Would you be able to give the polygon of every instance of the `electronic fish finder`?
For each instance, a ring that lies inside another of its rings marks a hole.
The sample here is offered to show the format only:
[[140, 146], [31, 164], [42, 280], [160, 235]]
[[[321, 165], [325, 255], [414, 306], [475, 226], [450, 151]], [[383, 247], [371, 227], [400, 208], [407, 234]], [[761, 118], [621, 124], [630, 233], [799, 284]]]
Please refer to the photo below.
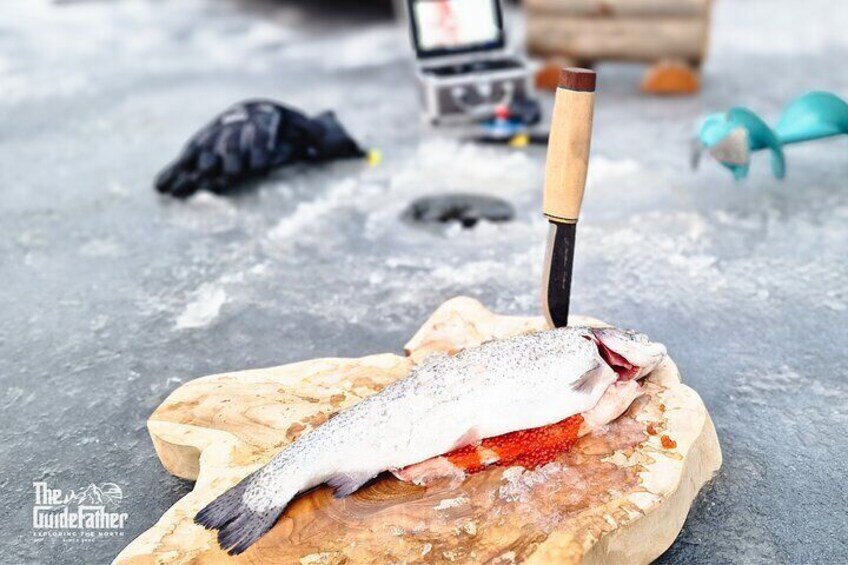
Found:
[[412, 41], [416, 56], [416, 70], [426, 118], [433, 124], [460, 124], [491, 118], [499, 106], [509, 105], [514, 99], [530, 97], [529, 71], [522, 60], [508, 53], [503, 25], [503, 14], [499, 0], [406, 0]]

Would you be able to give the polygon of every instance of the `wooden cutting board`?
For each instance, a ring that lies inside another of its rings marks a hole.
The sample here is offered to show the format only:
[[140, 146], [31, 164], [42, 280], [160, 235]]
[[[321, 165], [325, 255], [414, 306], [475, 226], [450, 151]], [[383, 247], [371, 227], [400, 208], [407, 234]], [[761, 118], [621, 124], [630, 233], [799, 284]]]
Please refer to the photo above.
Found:
[[[647, 394], [607, 430], [586, 437], [556, 461], [535, 470], [492, 468], [470, 477], [459, 485], [439, 484], [426, 488], [408, 485], [385, 475], [348, 498], [336, 499], [324, 488], [296, 499], [273, 529], [245, 553], [234, 559], [218, 549], [214, 533], [195, 525], [191, 519], [199, 509], [262, 464], [305, 431], [324, 422], [335, 412], [353, 404], [407, 374], [413, 365], [434, 351], [452, 353], [488, 340], [544, 328], [544, 319], [494, 315], [473, 299], [459, 297], [444, 303], [406, 345], [406, 356], [383, 354], [354, 359], [320, 359], [271, 368], [210, 376], [186, 383], [170, 395], [147, 422], [157, 454], [169, 473], [196, 481], [194, 490], [169, 509], [156, 524], [126, 547], [114, 562], [121, 565], [163, 563], [191, 564], [224, 563], [276, 564], [409, 563], [648, 563], [668, 548], [679, 533], [695, 495], [721, 466], [721, 453], [713, 425], [697, 393], [682, 384], [674, 362], [669, 358], [647, 378]], [[574, 324], [601, 325], [596, 319], [574, 318]]]

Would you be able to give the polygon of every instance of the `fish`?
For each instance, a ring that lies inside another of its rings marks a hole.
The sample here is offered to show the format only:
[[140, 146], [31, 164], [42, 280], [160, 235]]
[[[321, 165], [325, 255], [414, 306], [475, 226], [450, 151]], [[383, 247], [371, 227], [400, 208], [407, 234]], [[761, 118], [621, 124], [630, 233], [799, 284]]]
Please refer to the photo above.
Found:
[[391, 472], [399, 480], [422, 486], [426, 486], [440, 479], [449, 479], [453, 482], [463, 480], [466, 476], [480, 472], [491, 466], [500, 466], [505, 467], [517, 465], [529, 469], [533, 469], [556, 458], [560, 454], [568, 450], [579, 439], [584, 420], [580, 414], [569, 417], [559, 422], [541, 427], [517, 431], [476, 442], [455, 450], [447, 454]]
[[583, 413], [571, 416], [559, 422], [537, 428], [517, 431], [475, 442], [444, 455], [401, 469], [391, 471], [394, 476], [402, 481], [424, 486], [440, 479], [463, 480], [467, 475], [474, 474], [494, 465], [504, 467], [517, 465], [531, 470], [553, 460], [560, 454], [570, 449], [578, 439], [606, 425], [621, 416], [637, 398], [646, 393], [637, 380], [619, 380], [608, 387], [604, 394], [594, 407]]
[[[486, 342], [453, 355], [428, 358], [401, 379], [330, 418], [327, 422], [300, 436], [266, 464], [212, 501], [195, 515], [195, 523], [217, 532], [218, 545], [233, 556], [242, 553], [272, 528], [294, 497], [322, 484], [332, 488], [336, 497], [348, 496], [386, 470], [414, 482], [421, 478], [409, 470], [421, 463], [451, 464], [445, 471], [478, 471], [492, 464], [507, 461], [520, 463], [528, 448], [552, 450], [566, 448], [575, 426], [578, 434], [588, 414], [618, 388], [612, 385], [641, 379], [655, 369], [666, 355], [665, 347], [636, 332], [614, 328], [563, 327]], [[477, 455], [480, 448], [491, 450], [491, 457], [470, 458], [470, 465], [443, 457], [464, 449]], [[525, 433], [517, 448], [509, 452], [510, 441], [503, 441], [504, 435]], [[559, 436], [550, 430], [562, 424]]]

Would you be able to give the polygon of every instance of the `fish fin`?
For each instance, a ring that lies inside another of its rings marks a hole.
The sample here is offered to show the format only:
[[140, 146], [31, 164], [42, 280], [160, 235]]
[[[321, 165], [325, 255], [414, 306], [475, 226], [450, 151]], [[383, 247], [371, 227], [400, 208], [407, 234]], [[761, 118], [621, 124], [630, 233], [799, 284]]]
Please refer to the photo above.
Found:
[[479, 440], [483, 439], [478, 427], [472, 427], [463, 434], [454, 444], [450, 451], [456, 450], [479, 441]]
[[605, 376], [604, 366], [599, 365], [581, 375], [571, 386], [572, 390], [577, 393], [588, 394], [593, 391], [595, 387], [601, 384]]
[[197, 513], [194, 519], [195, 523], [209, 529], [218, 529], [217, 537], [220, 547], [232, 555], [237, 555], [243, 552], [268, 531], [272, 528], [283, 511], [286, 505], [270, 507], [264, 511], [260, 512], [250, 508], [243, 499], [244, 492], [251, 483], [246, 479], [222, 494]]
[[335, 498], [340, 498], [348, 496], [353, 493], [370, 480], [376, 476], [379, 472], [363, 471], [365, 472], [339, 473], [330, 477], [325, 483], [334, 489], [333, 494]]
[[463, 470], [453, 464], [445, 456], [439, 456], [399, 469], [390, 469], [391, 473], [399, 480], [403, 482], [410, 483], [420, 486], [426, 486], [434, 480], [448, 478], [454, 481], [465, 479], [465, 474]]
[[208, 529], [219, 529], [234, 519], [238, 514], [239, 507], [243, 504], [242, 500], [244, 492], [248, 485], [248, 481], [245, 479], [216, 498], [197, 513], [194, 519], [195, 523], [203, 526]]

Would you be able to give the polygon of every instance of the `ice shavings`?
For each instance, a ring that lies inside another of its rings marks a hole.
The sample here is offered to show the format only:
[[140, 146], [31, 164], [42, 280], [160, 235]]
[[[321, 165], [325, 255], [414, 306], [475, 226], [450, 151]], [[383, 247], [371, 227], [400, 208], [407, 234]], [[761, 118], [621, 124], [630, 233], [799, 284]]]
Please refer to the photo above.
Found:
[[442, 510], [454, 508], [464, 505], [469, 503], [470, 499], [466, 496], [459, 496], [459, 497], [448, 499], [444, 499], [439, 502], [440, 503], [433, 508], [436, 510]]
[[[333, 307], [310, 313], [315, 316], [328, 316], [355, 324], [368, 320], [384, 328], [401, 327], [408, 322], [399, 312], [408, 305], [424, 315], [425, 304], [453, 294], [473, 294], [475, 288], [500, 283], [521, 288], [529, 277], [538, 279], [547, 225], [539, 214], [530, 212], [537, 197], [540, 174], [526, 154], [499, 151], [446, 139], [436, 139], [424, 143], [376, 169], [344, 167], [345, 176], [333, 175], [333, 179], [307, 196], [289, 212], [276, 220], [260, 241], [260, 247], [252, 251], [272, 258], [267, 279], [277, 281], [275, 292], [281, 302], [294, 298], [318, 279], [332, 292]], [[506, 224], [479, 223], [473, 229], [423, 234], [400, 219], [403, 211], [415, 197], [454, 191], [486, 193], [497, 186], [496, 195], [518, 205], [518, 218]], [[504, 294], [492, 307], [505, 309], [532, 308], [536, 294]], [[292, 253], [306, 253], [312, 257], [309, 277], [291, 264]], [[449, 250], [453, 246], [469, 251], [476, 248], [475, 262]], [[450, 167], [451, 155], [460, 155], [465, 168]], [[361, 250], [351, 255], [343, 249]]]
[[[751, 436], [747, 433], [739, 434], [739, 441], [769, 441], [771, 445], [779, 445], [781, 449], [787, 448], [804, 451], [812, 444], [837, 451], [842, 449], [842, 436], [834, 432], [834, 424], [848, 425], [848, 385], [844, 379], [830, 380], [830, 376], [820, 373], [808, 365], [797, 367], [767, 363], [760, 367], [752, 368], [735, 377], [726, 397], [727, 407], [740, 421], [746, 422], [755, 417], [763, 417], [779, 424], [765, 432], [766, 437]], [[792, 397], [792, 410], [786, 410], [782, 405], [782, 398]], [[777, 429], [791, 430], [791, 433], [778, 434]]]
[[[695, 302], [714, 304], [731, 304], [740, 300], [751, 300], [759, 303], [792, 301], [812, 308], [839, 311], [843, 302], [839, 289], [848, 269], [831, 251], [838, 248], [837, 240], [848, 238], [848, 221], [832, 221], [828, 231], [821, 230], [816, 217], [801, 215], [785, 218], [774, 209], [768, 207], [754, 214], [738, 215], [719, 210], [708, 214], [689, 212], [645, 212], [614, 224], [590, 222], [581, 225], [580, 235], [584, 257], [596, 274], [601, 270], [600, 287], [582, 287], [592, 294], [604, 295], [606, 300], [636, 300], [641, 303], [662, 306], [672, 299], [679, 307], [688, 308]], [[774, 250], [796, 248], [795, 257], [774, 254]], [[697, 287], [701, 292], [692, 295], [687, 289]], [[828, 290], [811, 292], [813, 286]]]
[[[533, 197], [541, 182], [540, 172], [526, 154], [518, 152], [505, 153], [494, 148], [459, 142], [446, 138], [432, 138], [418, 146], [414, 153], [406, 157], [398, 164], [386, 169], [387, 190], [382, 200], [368, 210], [365, 234], [371, 239], [377, 239], [391, 230], [396, 231], [397, 219], [410, 203], [421, 197], [455, 192], [495, 196], [507, 200], [516, 207], [517, 219], [527, 218], [527, 199]], [[449, 236], [458, 235], [462, 230], [453, 225], [444, 233]], [[490, 224], [482, 221], [474, 230]]]
[[213, 234], [222, 233], [235, 229], [238, 225], [240, 213], [243, 217], [247, 212], [240, 212], [231, 199], [205, 191], [199, 191], [184, 201], [174, 200], [165, 200], [164, 203], [173, 225], [193, 231]]
[[[318, 276], [332, 292], [334, 307], [313, 312], [358, 324], [368, 321], [386, 328], [406, 326], [399, 309], [424, 317], [425, 307], [457, 293], [485, 297], [489, 306], [505, 312], [530, 313], [538, 311], [538, 288], [547, 224], [539, 212], [541, 175], [526, 153], [507, 153], [445, 139], [433, 139], [375, 170], [354, 170], [355, 174], [335, 179], [274, 223], [261, 244], [260, 253], [271, 257], [268, 280], [286, 281], [276, 291], [280, 300], [293, 299]], [[840, 239], [848, 236], [848, 220], [837, 214], [826, 232], [817, 228], [818, 218], [808, 213], [785, 217], [776, 204], [767, 201], [756, 210], [720, 208], [703, 211], [685, 210], [663, 204], [680, 196], [672, 178], [643, 167], [630, 159], [618, 160], [602, 156], [594, 157], [584, 217], [579, 229], [573, 303], [583, 311], [601, 312], [619, 310], [627, 303], [666, 309], [670, 304], [682, 311], [719, 308], [730, 310], [744, 301], [766, 305], [790, 300], [829, 312], [839, 312], [846, 299], [837, 289], [847, 267], [833, 259]], [[472, 230], [446, 230], [439, 234], [420, 233], [398, 220], [407, 203], [420, 195], [457, 190], [493, 193], [515, 204], [517, 219], [504, 225], [482, 222]], [[308, 278], [291, 269], [289, 257], [297, 250], [313, 257]], [[806, 245], [794, 260], [771, 251], [801, 244]], [[634, 198], [633, 213], [622, 218], [618, 204], [622, 198]], [[827, 292], [810, 292], [812, 280], [831, 286]], [[463, 167], [449, 166], [451, 155], [458, 155]], [[352, 255], [343, 249], [361, 250]]]
[[227, 301], [227, 295], [223, 288], [206, 283], [203, 283], [194, 294], [194, 299], [185, 306], [185, 308], [176, 320], [175, 329], [193, 329], [205, 327], [212, 323], [218, 316], [222, 307]]
[[532, 489], [549, 481], [556, 481], [556, 476], [562, 473], [564, 468], [562, 464], [556, 462], [552, 462], [533, 470], [528, 470], [522, 467], [511, 467], [505, 470], [502, 476], [504, 482], [499, 489], [499, 495], [502, 500], [509, 502], [529, 502]]
[[330, 186], [323, 195], [319, 195], [313, 200], [300, 203], [292, 214], [280, 220], [268, 233], [268, 238], [277, 245], [290, 246], [302, 238], [308, 239], [310, 230], [314, 233], [328, 219], [332, 220], [333, 215], [339, 208], [355, 206], [356, 203], [380, 193], [380, 188], [366, 183], [362, 183], [355, 178], [342, 180]]

